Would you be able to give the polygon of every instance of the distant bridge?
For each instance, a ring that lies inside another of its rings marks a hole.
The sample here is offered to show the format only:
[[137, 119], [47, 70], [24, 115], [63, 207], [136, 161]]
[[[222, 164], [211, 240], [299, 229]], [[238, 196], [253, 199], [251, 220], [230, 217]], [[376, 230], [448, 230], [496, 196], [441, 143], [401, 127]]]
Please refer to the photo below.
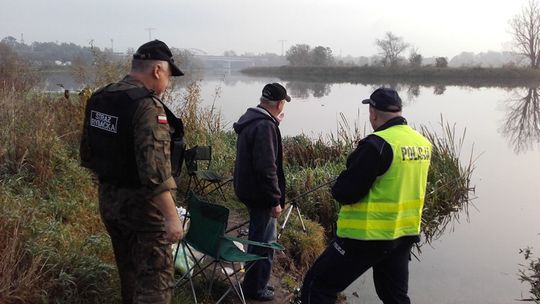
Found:
[[233, 68], [233, 63], [237, 63], [235, 66], [239, 68], [243, 68], [256, 65], [256, 62], [262, 62], [260, 57], [236, 56], [226, 56], [204, 55], [195, 55], [195, 57], [203, 62], [208, 65], [218, 65], [225, 69], [229, 70]]

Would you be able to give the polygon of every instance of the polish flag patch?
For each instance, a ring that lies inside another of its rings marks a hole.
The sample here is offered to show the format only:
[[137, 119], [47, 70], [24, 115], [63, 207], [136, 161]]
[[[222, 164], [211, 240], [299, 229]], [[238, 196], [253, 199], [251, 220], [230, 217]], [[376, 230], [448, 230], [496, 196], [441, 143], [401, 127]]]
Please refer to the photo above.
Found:
[[167, 124], [168, 123], [166, 115], [158, 115], [157, 117], [158, 123], [165, 124]]

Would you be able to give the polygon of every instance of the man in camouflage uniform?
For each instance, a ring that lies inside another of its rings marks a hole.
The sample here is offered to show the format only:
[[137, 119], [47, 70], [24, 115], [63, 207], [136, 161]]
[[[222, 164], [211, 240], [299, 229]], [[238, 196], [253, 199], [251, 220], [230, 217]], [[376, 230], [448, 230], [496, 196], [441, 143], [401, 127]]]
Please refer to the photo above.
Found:
[[92, 170], [99, 178], [99, 206], [102, 219], [111, 238], [120, 277], [122, 303], [169, 303], [171, 299], [174, 273], [170, 244], [179, 240], [183, 231], [174, 203], [176, 185], [171, 173], [171, 134], [181, 132], [182, 126], [160, 100], [160, 96], [167, 87], [171, 76], [184, 75], [174, 63], [171, 52], [165, 43], [155, 40], [141, 46], [133, 56], [131, 72], [120, 81], [109, 85], [96, 91], [89, 100], [86, 109], [80, 152], [82, 165]]

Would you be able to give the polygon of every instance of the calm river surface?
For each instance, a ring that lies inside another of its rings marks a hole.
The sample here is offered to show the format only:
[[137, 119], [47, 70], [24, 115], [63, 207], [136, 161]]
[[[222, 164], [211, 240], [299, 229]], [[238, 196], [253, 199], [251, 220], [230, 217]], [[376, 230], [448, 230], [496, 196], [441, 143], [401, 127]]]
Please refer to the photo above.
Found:
[[[517, 273], [523, 260], [518, 249], [533, 245], [535, 256], [540, 255], [540, 203], [536, 186], [540, 187], [540, 151], [538, 144], [540, 137], [540, 103], [536, 92], [527, 88], [517, 89], [450, 87], [420, 87], [414, 88], [402, 87], [399, 92], [405, 104], [404, 115], [411, 125], [430, 125], [438, 131], [441, 114], [447, 122], [455, 123], [459, 135], [466, 129], [466, 138], [462, 153], [464, 159], [468, 158], [474, 144], [474, 155], [479, 156], [471, 185], [476, 186], [474, 205], [469, 211], [469, 222], [463, 214], [460, 221], [442, 237], [431, 246], [424, 246], [419, 261], [413, 259], [410, 266], [410, 295], [413, 303], [513, 303], [517, 299], [528, 296], [528, 286], [519, 282]], [[359, 101], [368, 97], [375, 87], [356, 84], [313, 84], [282, 81], [294, 99], [285, 107], [286, 115], [281, 125], [282, 135], [296, 135], [303, 132], [313, 136], [335, 132], [342, 112], [351, 125], [355, 123], [371, 132], [368, 120], [368, 108]], [[202, 96], [206, 105], [211, 105], [217, 87], [221, 91], [216, 103], [229, 127], [250, 106], [255, 106], [265, 83], [279, 80], [274, 78], [255, 78], [239, 75], [224, 77], [208, 77], [202, 81]], [[360, 278], [346, 290], [348, 303], [378, 303], [370, 272]]]

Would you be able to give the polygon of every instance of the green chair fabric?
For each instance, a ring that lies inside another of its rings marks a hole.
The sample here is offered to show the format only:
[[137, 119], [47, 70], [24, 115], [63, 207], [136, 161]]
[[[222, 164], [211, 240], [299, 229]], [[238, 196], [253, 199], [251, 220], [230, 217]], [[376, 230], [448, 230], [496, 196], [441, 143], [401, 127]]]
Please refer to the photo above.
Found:
[[[244, 252], [237, 247], [233, 242], [238, 242], [280, 250], [284, 249], [282, 245], [275, 243], [262, 243], [231, 237], [225, 235], [229, 215], [229, 211], [226, 207], [206, 202], [201, 199], [190, 190], [187, 196], [188, 210], [190, 221], [190, 226], [187, 234], [181, 242], [184, 249], [186, 248], [190, 251], [189, 246], [211, 258], [212, 262], [207, 264], [203, 267], [201, 262], [202, 258], [195, 262], [194, 268], [199, 268], [192, 276], [200, 274], [204, 275], [203, 271], [213, 265], [214, 269], [209, 284], [209, 293], [211, 292], [212, 284], [214, 279], [216, 267], [219, 265], [223, 273], [227, 273], [223, 263], [243, 263], [265, 259], [265, 257]], [[231, 286], [218, 302], [224, 299], [229, 292], [234, 291], [240, 300], [245, 304], [245, 300], [240, 283], [240, 278], [237, 270], [232, 274], [226, 276]], [[196, 297], [191, 279], [192, 268], [182, 278], [183, 280], [187, 276], [192, 286], [193, 295], [196, 302]], [[234, 275], [236, 282], [230, 280]]]

